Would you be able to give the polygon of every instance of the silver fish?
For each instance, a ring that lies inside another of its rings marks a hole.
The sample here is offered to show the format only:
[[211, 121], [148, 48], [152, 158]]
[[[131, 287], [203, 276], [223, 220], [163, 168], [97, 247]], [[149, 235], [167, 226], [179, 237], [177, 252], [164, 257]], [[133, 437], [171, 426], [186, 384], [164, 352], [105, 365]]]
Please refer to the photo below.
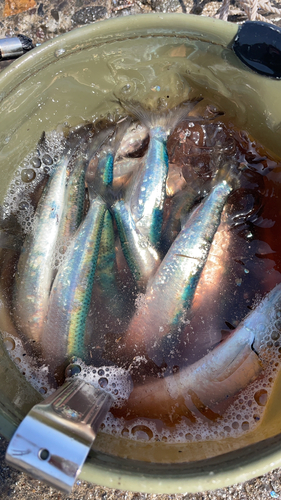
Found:
[[131, 394], [126, 406], [127, 413], [134, 417], [135, 412], [138, 416], [154, 418], [156, 408], [162, 410], [173, 420], [173, 413], [182, 410], [184, 415], [188, 410], [191, 421], [196, 416], [208, 415], [209, 409], [209, 418], [216, 419], [219, 415], [219, 403], [225, 403], [256, 379], [262, 372], [266, 365], [265, 349], [267, 344], [266, 337], [271, 335], [276, 329], [276, 322], [280, 323], [281, 309], [281, 283], [275, 287], [226, 339], [205, 356], [195, 363], [173, 375], [136, 387]]
[[113, 132], [113, 128], [109, 127], [101, 131], [96, 132], [94, 136], [92, 130], [86, 127], [82, 136], [82, 130], [74, 131], [70, 135], [78, 134], [81, 135], [81, 142], [79, 150], [72, 158], [68, 169], [68, 181], [66, 190], [64, 207], [59, 229], [57, 241], [57, 247], [64, 253], [78, 227], [82, 221], [85, 195], [85, 176], [89, 163], [99, 150], [103, 144]]
[[47, 312], [49, 293], [53, 276], [53, 272], [51, 264], [57, 240], [59, 225], [63, 210], [67, 170], [69, 160], [72, 154], [70, 150], [61, 158], [39, 202], [35, 215], [33, 231], [26, 237], [18, 263], [15, 282], [15, 294], [14, 299], [15, 317], [17, 325], [27, 338], [38, 341], [41, 337]]
[[150, 112], [140, 107], [140, 105], [131, 103], [124, 103], [125, 108], [149, 128], [150, 140], [147, 153], [143, 161], [142, 168], [139, 169], [132, 182], [132, 184], [125, 197], [125, 201], [130, 205], [130, 210], [135, 221], [137, 228], [143, 235], [147, 237], [153, 246], [158, 247], [160, 239], [163, 216], [163, 211], [166, 194], [166, 183], [169, 165], [168, 164], [167, 141], [168, 136], [178, 123], [191, 111], [198, 101], [193, 101], [177, 107], [164, 113]]
[[152, 245], [147, 237], [138, 229], [130, 211], [127, 205], [123, 200], [118, 200], [112, 207], [124, 256], [140, 290], [145, 290], [148, 280], [152, 277], [160, 263], [160, 257], [158, 252]]
[[52, 287], [49, 300], [47, 317], [42, 338], [43, 355], [53, 374], [57, 367], [61, 366], [68, 357], [75, 356], [84, 357], [85, 328], [87, 315], [89, 309], [102, 229], [103, 222], [106, 210], [106, 203], [98, 196], [93, 198], [87, 215], [68, 249], [65, 261], [59, 269]]
[[169, 339], [173, 332], [179, 329], [184, 320], [186, 312], [191, 305], [199, 279], [205, 265], [214, 236], [220, 223], [221, 214], [229, 195], [237, 183], [237, 178], [228, 164], [225, 168], [230, 170], [227, 178], [217, 183], [205, 199], [192, 213], [157, 270], [147, 289], [142, 305], [132, 319], [125, 337], [126, 351], [133, 352], [145, 351], [155, 362], [162, 362], [162, 350], [159, 344], [165, 339]]

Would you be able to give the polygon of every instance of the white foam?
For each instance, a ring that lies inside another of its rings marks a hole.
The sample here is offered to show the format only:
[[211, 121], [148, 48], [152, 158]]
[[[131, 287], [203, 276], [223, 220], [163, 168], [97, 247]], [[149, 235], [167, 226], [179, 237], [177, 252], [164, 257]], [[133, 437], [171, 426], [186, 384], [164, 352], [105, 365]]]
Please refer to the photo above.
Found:
[[[6, 218], [13, 214], [15, 215], [25, 234], [29, 233], [32, 229], [34, 212], [34, 208], [31, 199], [32, 193], [36, 191], [37, 186], [42, 182], [46, 175], [50, 175], [55, 167], [57, 162], [65, 147], [65, 139], [63, 133], [59, 131], [56, 131], [45, 134], [45, 139], [43, 144], [39, 144], [37, 148], [25, 157], [15, 172], [14, 177], [7, 191], [3, 205], [3, 217]], [[28, 183], [23, 180], [26, 176], [27, 169], [35, 177]], [[18, 209], [25, 204], [25, 209]], [[37, 164], [39, 166], [33, 166]]]
[[25, 348], [20, 339], [6, 332], [0, 332], [5, 346], [10, 357], [14, 362], [19, 370], [30, 384], [45, 398], [54, 392], [54, 390], [50, 385], [48, 377], [49, 371], [48, 367], [45, 365], [39, 366], [32, 357], [28, 355]]
[[[133, 387], [131, 377], [128, 371], [116, 366], [108, 366], [94, 367], [87, 365], [79, 358], [75, 358], [75, 366], [79, 367], [81, 371], [71, 377], [67, 377], [66, 380], [73, 378], [79, 378], [91, 384], [95, 387], [101, 389], [109, 393], [113, 396], [114, 402], [113, 406], [116, 407], [122, 406], [129, 397]], [[6, 332], [1, 332], [2, 338], [5, 346], [10, 357], [17, 366], [19, 370], [36, 390], [41, 393], [43, 397], [46, 397], [54, 392], [54, 388], [50, 385], [49, 378], [49, 368], [44, 364], [41, 366], [30, 356], [26, 352], [26, 350], [20, 339]]]
[[95, 387], [100, 389], [101, 388], [112, 395], [114, 399], [114, 407], [122, 406], [127, 399], [128, 399], [133, 387], [131, 377], [128, 371], [116, 366], [106, 366], [94, 367], [87, 365], [80, 359], [76, 357], [75, 361], [75, 365], [80, 367], [81, 371], [73, 376], [66, 379], [68, 380], [75, 377], [86, 381]]

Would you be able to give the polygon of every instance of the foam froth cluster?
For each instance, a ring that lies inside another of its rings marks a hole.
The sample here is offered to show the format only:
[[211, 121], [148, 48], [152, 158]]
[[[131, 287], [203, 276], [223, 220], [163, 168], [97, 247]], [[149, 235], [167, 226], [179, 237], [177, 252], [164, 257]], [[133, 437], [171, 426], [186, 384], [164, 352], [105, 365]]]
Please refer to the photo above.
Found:
[[[123, 404], [128, 398], [132, 390], [132, 381], [129, 372], [119, 367], [113, 366], [92, 367], [87, 365], [79, 358], [71, 359], [71, 363], [66, 369], [66, 380], [73, 378], [78, 378], [87, 382], [97, 388], [102, 389], [112, 395], [114, 401], [113, 406], [117, 407]], [[49, 369], [47, 365], [38, 366], [38, 364], [32, 357], [28, 355], [20, 339], [3, 331], [2, 336], [4, 345], [10, 357], [27, 380], [43, 397], [47, 397], [55, 391], [50, 384], [49, 377]]]
[[45, 134], [44, 141], [40, 141], [35, 151], [33, 151], [26, 156], [18, 167], [14, 174], [14, 178], [9, 187], [3, 205], [3, 217], [6, 218], [13, 214], [15, 215], [25, 234], [29, 233], [32, 229], [34, 218], [34, 203], [32, 195], [50, 175], [55, 167], [65, 147], [65, 138], [62, 132], [58, 131], [54, 131]]
[[132, 381], [128, 371], [116, 366], [108, 366], [94, 367], [86, 365], [81, 359], [75, 358], [74, 362], [66, 370], [66, 374], [68, 381], [70, 378], [77, 377], [89, 383], [95, 387], [111, 394], [114, 400], [113, 406], [116, 407], [121, 406], [129, 397], [133, 387]]

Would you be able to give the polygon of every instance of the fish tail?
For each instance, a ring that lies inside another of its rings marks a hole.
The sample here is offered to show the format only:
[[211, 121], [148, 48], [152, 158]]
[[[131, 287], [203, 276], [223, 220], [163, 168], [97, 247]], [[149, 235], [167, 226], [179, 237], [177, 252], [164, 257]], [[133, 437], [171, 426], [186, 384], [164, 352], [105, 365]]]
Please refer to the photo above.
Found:
[[125, 117], [118, 121], [113, 130], [111, 126], [107, 135], [106, 136], [100, 132], [100, 136], [102, 137], [103, 141], [99, 146], [104, 146], [100, 152], [96, 151], [102, 156], [110, 154], [114, 158], [124, 136], [124, 135], [132, 121], [131, 117]]
[[[70, 132], [67, 138], [65, 147], [64, 151], [64, 155], [68, 158], [73, 158], [72, 161], [74, 163], [82, 148], [82, 152], [83, 151], [91, 138], [93, 137], [93, 129], [87, 128], [83, 132], [79, 129], [75, 129]], [[69, 172], [71, 169], [69, 166]]]
[[97, 154], [96, 159], [96, 168], [93, 179], [87, 175], [87, 182], [91, 199], [97, 194], [102, 195], [106, 192], [107, 188], [112, 186], [113, 178], [114, 159], [117, 151], [123, 138], [124, 134], [128, 127], [131, 120], [129, 119], [124, 119], [117, 124], [114, 131], [103, 143], [102, 149]]
[[226, 183], [234, 190], [239, 189], [241, 182], [241, 172], [239, 169], [239, 162], [233, 159], [223, 157], [225, 158], [220, 159], [219, 163], [217, 164], [217, 168], [215, 176], [212, 183], [213, 185], [212, 187], [217, 185], [222, 182]]
[[[107, 209], [110, 213], [113, 217], [114, 215], [114, 205], [124, 199], [125, 194], [126, 190], [126, 185], [123, 185], [116, 190], [117, 189], [114, 190], [110, 185], [105, 188], [107, 189], [100, 192], [99, 191], [99, 196], [101, 199], [105, 204]], [[90, 200], [97, 196], [97, 194], [94, 186], [88, 185], [89, 190], [89, 194]]]
[[151, 131], [159, 128], [166, 132], [167, 137], [182, 120], [186, 119], [195, 106], [202, 100], [202, 98], [198, 98], [183, 103], [171, 109], [161, 110], [150, 110], [143, 107], [140, 103], [133, 101], [125, 101], [118, 99], [119, 104], [123, 107], [123, 109], [136, 119], [137, 119], [149, 129], [151, 135]]
[[114, 156], [115, 157], [125, 133], [130, 125], [132, 121], [132, 119], [129, 115], [129, 117], [124, 118], [117, 122], [115, 132], [111, 140], [112, 142], [112, 152]]

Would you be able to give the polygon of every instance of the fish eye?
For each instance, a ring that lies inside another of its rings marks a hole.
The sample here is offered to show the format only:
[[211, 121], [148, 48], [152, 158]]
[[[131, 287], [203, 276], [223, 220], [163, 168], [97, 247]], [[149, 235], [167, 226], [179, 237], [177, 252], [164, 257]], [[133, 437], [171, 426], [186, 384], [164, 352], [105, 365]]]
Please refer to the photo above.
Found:
[[247, 21], [239, 28], [234, 40], [232, 47], [235, 53], [243, 63], [256, 72], [263, 75], [278, 79], [281, 78], [281, 28], [271, 24], [263, 22], [251, 21]]

